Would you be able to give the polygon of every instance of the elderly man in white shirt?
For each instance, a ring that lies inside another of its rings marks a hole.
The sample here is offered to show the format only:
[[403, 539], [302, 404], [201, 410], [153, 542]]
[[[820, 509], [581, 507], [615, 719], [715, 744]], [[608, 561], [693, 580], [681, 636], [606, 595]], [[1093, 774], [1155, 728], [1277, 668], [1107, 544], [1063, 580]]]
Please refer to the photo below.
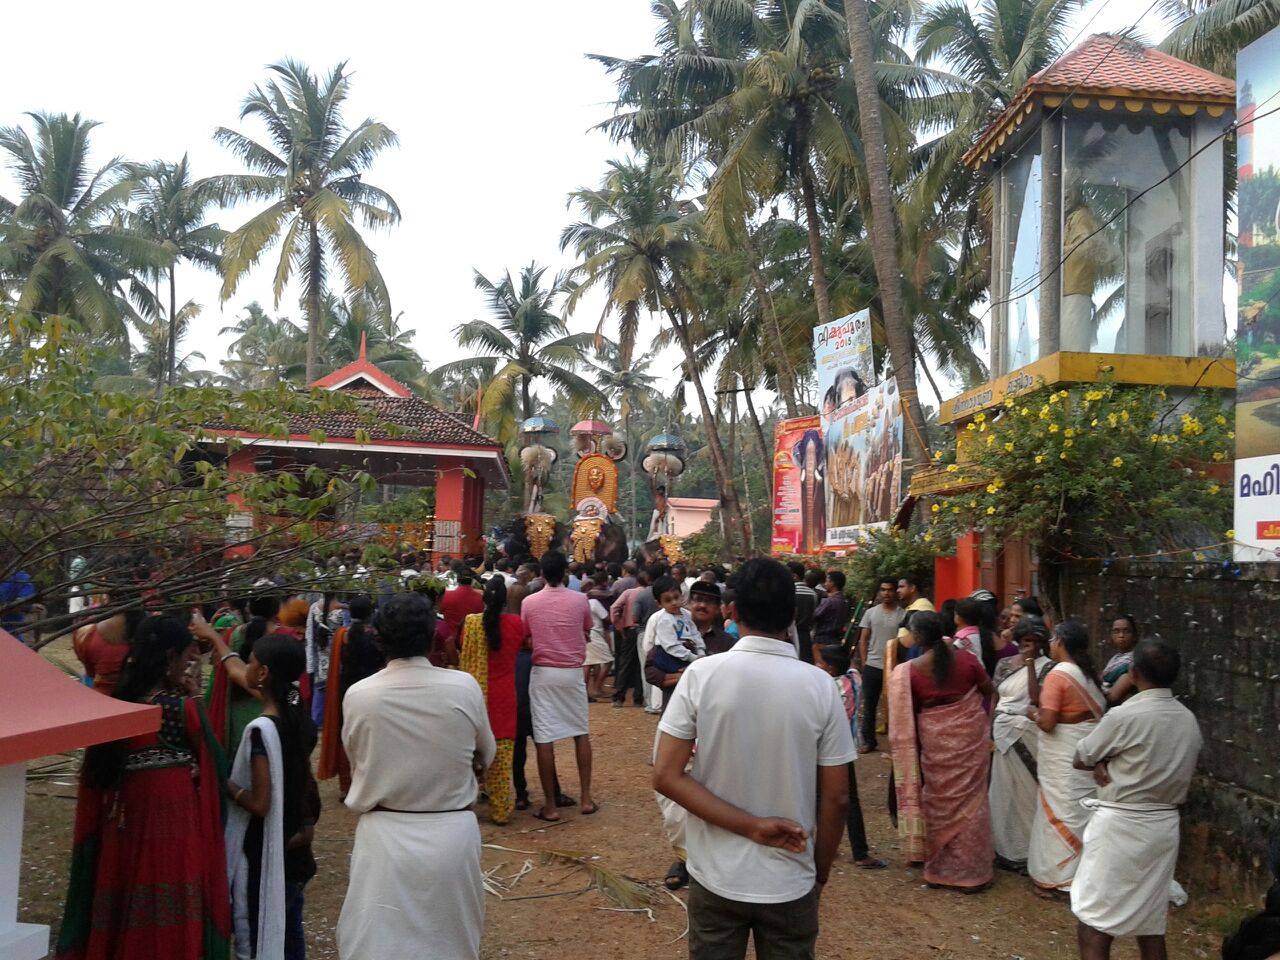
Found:
[[689, 811], [686, 835], [689, 876], [690, 957], [694, 960], [739, 960], [745, 956], [749, 934], [754, 936], [756, 954], [785, 960], [813, 958], [818, 928], [818, 901], [841, 840], [849, 801], [846, 765], [857, 757], [850, 729], [837, 689], [825, 672], [800, 660], [787, 632], [794, 616], [795, 593], [792, 577], [783, 565], [771, 559], [749, 560], [729, 582], [736, 595], [736, 617], [744, 635], [729, 652], [693, 662], [684, 671], [660, 723], [653, 788]]
[[471, 674], [434, 667], [425, 657], [436, 622], [431, 602], [424, 594], [396, 594], [385, 603], [377, 616], [378, 640], [389, 660], [385, 669], [351, 686], [344, 699], [343, 743], [352, 767], [352, 784], [344, 803], [360, 815], [351, 858], [349, 886], [336, 929], [341, 960], [400, 960], [427, 955], [437, 960], [474, 960], [478, 958], [484, 915], [484, 889], [480, 863], [481, 837], [472, 805], [477, 795], [476, 772], [487, 767], [496, 754], [482, 690]]
[[1099, 789], [1097, 797], [1082, 802], [1095, 809], [1083, 837], [1083, 850], [1071, 890], [1072, 909], [1078, 921], [1078, 941], [1081, 960], [1108, 960], [1114, 937], [1136, 936], [1141, 960], [1164, 960], [1168, 902], [1179, 846], [1179, 805], [1185, 801], [1203, 739], [1194, 715], [1174, 698], [1171, 689], [1180, 669], [1179, 651], [1166, 641], [1154, 639], [1141, 642], [1134, 652], [1131, 674], [1138, 693], [1106, 714], [1094, 730], [1077, 744], [1074, 766], [1093, 770]]

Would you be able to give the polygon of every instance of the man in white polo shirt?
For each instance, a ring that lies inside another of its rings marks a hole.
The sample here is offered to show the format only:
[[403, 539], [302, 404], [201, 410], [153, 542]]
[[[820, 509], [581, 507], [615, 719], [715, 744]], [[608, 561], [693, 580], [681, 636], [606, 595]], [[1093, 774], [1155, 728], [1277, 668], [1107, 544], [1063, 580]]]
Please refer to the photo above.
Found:
[[[736, 618], [743, 636], [729, 652], [693, 662], [685, 670], [662, 719], [654, 773], [654, 789], [688, 810], [689, 934], [691, 960], [742, 960], [750, 934], [754, 934], [756, 954], [782, 960], [812, 960], [818, 931], [818, 900], [841, 840], [849, 799], [846, 765], [857, 757], [851, 731], [836, 687], [822, 670], [800, 661], [787, 633], [794, 616], [795, 590], [790, 572], [776, 560], [752, 559], [729, 580], [736, 597]], [[684, 772], [696, 739], [698, 747], [690, 772]]]

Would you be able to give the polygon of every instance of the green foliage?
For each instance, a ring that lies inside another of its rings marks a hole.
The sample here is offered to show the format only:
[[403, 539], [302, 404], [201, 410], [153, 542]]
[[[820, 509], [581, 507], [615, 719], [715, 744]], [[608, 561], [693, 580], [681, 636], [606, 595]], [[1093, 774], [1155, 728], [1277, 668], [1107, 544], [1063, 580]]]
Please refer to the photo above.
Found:
[[925, 540], [920, 530], [889, 529], [882, 531], [873, 531], [869, 537], [859, 544], [855, 552], [848, 557], [832, 562], [829, 566], [844, 570], [847, 578], [846, 593], [852, 600], [868, 602], [874, 598], [879, 579], [883, 577], [899, 578], [908, 574], [931, 580], [938, 551], [934, 542]]
[[1200, 389], [1174, 400], [1164, 389], [1104, 384], [1052, 391], [1042, 390], [1007, 401], [992, 417], [979, 414], [963, 433], [962, 450], [973, 451], [968, 461], [946, 469], [974, 482], [970, 490], [937, 500], [929, 507], [930, 529], [924, 537], [935, 544], [976, 528], [995, 542], [1023, 536], [1046, 564], [1060, 563], [1073, 558], [1174, 549], [1224, 542], [1232, 511], [1230, 482], [1210, 476], [1212, 465], [1229, 463], [1233, 434], [1217, 393]]
[[381, 523], [391, 523], [414, 522], [433, 516], [435, 505], [435, 491], [434, 486], [414, 489], [389, 501], [360, 505], [357, 511], [357, 520]]
[[[5, 349], [0, 366], [0, 580], [25, 569], [37, 583], [40, 601], [53, 612], [63, 609], [74, 588], [111, 595], [101, 615], [141, 603], [140, 565], [152, 569], [148, 586], [168, 601], [206, 600], [224, 591], [227, 583], [244, 584], [295, 562], [310, 566], [330, 540], [330, 521], [355, 494], [373, 489], [373, 478], [359, 470], [330, 470], [271, 457], [253, 473], [231, 469], [231, 454], [254, 449], [255, 441], [228, 432], [279, 438], [287, 435], [290, 416], [355, 410], [350, 400], [334, 394], [309, 394], [282, 387], [236, 394], [217, 388], [177, 388], [156, 396], [87, 390], [93, 376], [94, 351], [74, 341], [47, 336], [61, 324], [10, 313], [3, 317]], [[77, 578], [68, 573], [75, 557], [86, 557], [89, 570]], [[234, 542], [252, 554], [229, 559], [223, 553]]]
[[700, 566], [720, 562], [726, 555], [726, 545], [717, 515], [713, 513], [712, 519], [699, 531], [684, 538], [682, 547], [686, 562], [694, 566]]

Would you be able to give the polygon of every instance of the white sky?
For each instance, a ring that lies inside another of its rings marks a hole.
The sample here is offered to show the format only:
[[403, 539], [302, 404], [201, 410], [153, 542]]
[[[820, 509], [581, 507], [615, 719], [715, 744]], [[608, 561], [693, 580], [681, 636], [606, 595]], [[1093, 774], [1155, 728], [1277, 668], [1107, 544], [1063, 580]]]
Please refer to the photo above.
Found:
[[[535, 259], [558, 270], [571, 262], [557, 247], [569, 190], [598, 182], [606, 162], [623, 151], [589, 127], [607, 117], [614, 87], [600, 66], [584, 58], [589, 51], [629, 56], [651, 50], [654, 27], [647, 0], [500, 0], [459, 8], [466, 16], [451, 17], [432, 4], [314, 1], [306, 5], [228, 0], [212, 8], [143, 0], [107, 4], [73, 0], [59, 4], [10, 4], [0, 17], [8, 37], [45, 36], [49, 43], [9, 43], [4, 56], [8, 82], [0, 86], [0, 124], [13, 124], [28, 110], [67, 111], [101, 121], [93, 140], [94, 158], [175, 159], [189, 152], [196, 176], [240, 170], [237, 161], [210, 139], [217, 125], [250, 131], [237, 117], [244, 95], [267, 75], [263, 65], [291, 55], [322, 72], [344, 57], [355, 74], [348, 121], [371, 116], [390, 125], [401, 137], [400, 148], [386, 152], [366, 178], [396, 197], [405, 216], [399, 228], [370, 236], [397, 309], [430, 367], [461, 356], [448, 331], [484, 312], [471, 280], [474, 267], [492, 277]], [[216, 331], [234, 322], [244, 305], [255, 298], [271, 309], [270, 277], [275, 261], [270, 252], [227, 304], [219, 304], [217, 278], [188, 268], [179, 270], [179, 299], [193, 299], [205, 308], [184, 348], [205, 353], [207, 368], [216, 369], [227, 347]], [[1092, 0], [1075, 19], [1070, 35], [1095, 15], [1085, 34], [1130, 27], [1150, 0]], [[585, 302], [571, 322], [574, 329], [593, 329], [601, 307], [599, 299]], [[1140, 26], [1147, 40], [1158, 39], [1165, 31], [1153, 13]], [[279, 312], [300, 321], [296, 289], [281, 301]], [[237, 209], [215, 218], [227, 229], [243, 223], [245, 211]], [[13, 196], [13, 185], [8, 173], [0, 174], [0, 193]]]

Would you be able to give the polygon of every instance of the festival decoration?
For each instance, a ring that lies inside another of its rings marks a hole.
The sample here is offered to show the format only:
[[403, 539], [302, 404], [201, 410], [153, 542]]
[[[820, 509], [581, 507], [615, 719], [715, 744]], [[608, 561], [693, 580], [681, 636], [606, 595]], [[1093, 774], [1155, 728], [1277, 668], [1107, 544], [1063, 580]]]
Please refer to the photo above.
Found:
[[612, 435], [612, 429], [607, 423], [597, 420], [584, 420], [575, 424], [570, 430], [570, 434], [573, 439], [575, 450], [580, 458], [600, 451], [601, 438]]
[[549, 444], [550, 438], [559, 434], [559, 428], [555, 421], [546, 417], [531, 417], [521, 423], [521, 433], [527, 445], [520, 451], [520, 460], [525, 473], [526, 483], [525, 511], [530, 514], [540, 514], [546, 482], [554, 465], [558, 459], [558, 453]]
[[555, 535], [556, 520], [553, 515], [542, 513], [525, 515], [525, 528], [531, 555], [535, 557], [540, 557], [547, 552]]

